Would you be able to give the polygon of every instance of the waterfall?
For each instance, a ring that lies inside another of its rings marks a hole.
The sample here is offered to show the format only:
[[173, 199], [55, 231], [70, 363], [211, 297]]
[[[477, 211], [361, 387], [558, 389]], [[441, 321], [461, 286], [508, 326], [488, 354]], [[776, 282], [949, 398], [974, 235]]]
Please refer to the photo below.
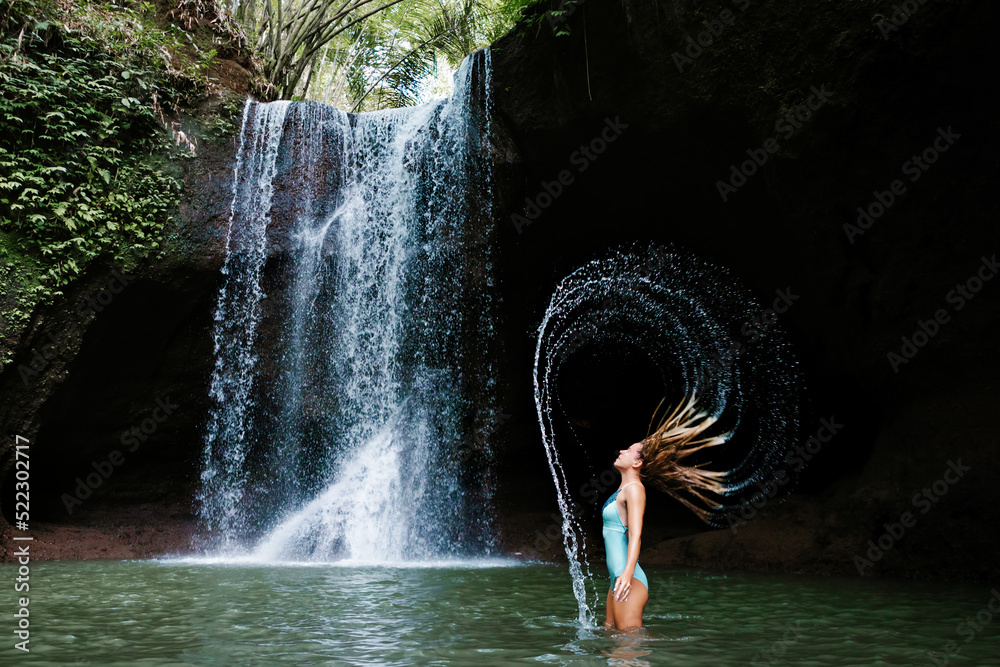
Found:
[[205, 437], [200, 514], [214, 550], [272, 560], [392, 562], [483, 555], [493, 551], [491, 450], [489, 440], [497, 410], [489, 361], [497, 343], [492, 327], [494, 227], [491, 208], [489, 51], [479, 51], [461, 63], [453, 97], [410, 108], [353, 115], [318, 103], [246, 103], [237, 160], [224, 277], [215, 314], [216, 365], [211, 380], [212, 410]]
[[[209, 393], [214, 402], [225, 409], [212, 411], [206, 437], [205, 460], [202, 476], [203, 490], [212, 492], [210, 502], [201, 502], [204, 521], [230, 535], [239, 518], [238, 509], [247, 481], [246, 467], [248, 423], [252, 417], [251, 380], [256, 361], [253, 348], [260, 316], [260, 302], [263, 297], [260, 285], [262, 267], [266, 256], [266, 232], [270, 214], [278, 148], [289, 103], [279, 102], [251, 114], [249, 104], [244, 113], [234, 178], [233, 194], [226, 244], [227, 253], [222, 273], [226, 278], [220, 291], [215, 312], [214, 351], [216, 360]], [[218, 452], [223, 442], [226, 450]]]

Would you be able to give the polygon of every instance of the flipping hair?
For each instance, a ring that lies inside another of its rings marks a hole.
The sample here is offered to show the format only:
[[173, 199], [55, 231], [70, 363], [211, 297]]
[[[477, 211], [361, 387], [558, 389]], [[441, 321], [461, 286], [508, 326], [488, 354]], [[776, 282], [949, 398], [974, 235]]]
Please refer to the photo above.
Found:
[[[701, 467], [709, 463], [689, 464], [685, 462], [688, 457], [699, 450], [725, 443], [728, 434], [710, 437], [701, 437], [710, 426], [715, 423], [716, 418], [696, 409], [697, 397], [693, 394], [679, 404], [669, 415], [665, 414], [657, 429], [642, 440], [640, 478], [651, 483], [692, 510], [702, 520], [710, 524], [710, 515], [721, 506], [705, 494], [724, 495], [727, 489], [723, 481], [728, 472], [705, 470]], [[653, 413], [650, 424], [651, 430], [657, 414], [666, 399], [664, 398]]]

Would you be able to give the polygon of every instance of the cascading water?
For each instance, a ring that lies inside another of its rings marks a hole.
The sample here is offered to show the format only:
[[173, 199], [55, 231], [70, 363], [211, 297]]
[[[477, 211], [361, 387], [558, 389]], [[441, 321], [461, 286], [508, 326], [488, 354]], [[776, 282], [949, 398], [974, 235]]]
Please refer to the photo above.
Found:
[[[496, 341], [493, 335], [491, 171], [489, 167], [490, 63], [488, 50], [467, 57], [457, 74], [454, 96], [414, 108], [353, 115], [318, 103], [246, 104], [236, 172], [224, 281], [216, 313], [216, 365], [211, 384], [214, 407], [206, 434], [200, 514], [212, 537], [212, 549], [270, 560], [397, 562], [489, 554], [493, 548], [489, 438], [496, 412], [493, 381], [488, 366]], [[272, 217], [287, 226], [287, 234], [273, 228]]]
[[[260, 316], [261, 273], [266, 256], [266, 232], [270, 215], [278, 148], [289, 103], [280, 101], [251, 115], [245, 110], [236, 167], [227, 242], [227, 254], [222, 272], [226, 277], [220, 292], [215, 313], [214, 349], [216, 361], [210, 389], [211, 398], [224, 409], [213, 411], [206, 438], [205, 467], [202, 474], [203, 491], [209, 494], [207, 502], [203, 494], [201, 506], [204, 520], [228, 537], [232, 534], [239, 517], [239, 507], [247, 481], [248, 432], [252, 415], [251, 383], [256, 360], [253, 348]], [[219, 451], [224, 442], [225, 452]]]
[[558, 285], [539, 328], [534, 369], [535, 399], [538, 419], [563, 518], [562, 528], [581, 625], [597, 628], [595, 612], [603, 605], [607, 573], [596, 576], [601, 585], [598, 593], [587, 561], [583, 527], [573, 514], [575, 500], [569, 489], [578, 488], [568, 477], [556, 444], [558, 429], [572, 430], [571, 424], [555, 415], [560, 367], [584, 346], [598, 346], [613, 353], [628, 348], [642, 350], [671, 401], [696, 393], [700, 409], [717, 418], [711, 434], [726, 434], [727, 442], [711, 454], [717, 469], [728, 471], [725, 494], [711, 513], [710, 522], [717, 527], [729, 524], [729, 510], [752, 494], [758, 481], [769, 479], [782, 465], [787, 449], [800, 435], [803, 382], [796, 358], [779, 324], [761, 319], [762, 307], [727, 269], [712, 265], [679, 248], [653, 245], [620, 249], [573, 272]]

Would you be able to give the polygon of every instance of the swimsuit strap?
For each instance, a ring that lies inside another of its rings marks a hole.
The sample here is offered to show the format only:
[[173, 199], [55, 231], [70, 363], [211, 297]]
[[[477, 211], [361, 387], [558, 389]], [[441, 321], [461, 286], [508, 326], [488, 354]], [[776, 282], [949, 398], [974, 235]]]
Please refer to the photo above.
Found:
[[627, 487], [629, 485], [638, 483], [640, 482], [631, 482], [627, 484], [626, 484], [619, 489], [618, 491], [620, 491]]

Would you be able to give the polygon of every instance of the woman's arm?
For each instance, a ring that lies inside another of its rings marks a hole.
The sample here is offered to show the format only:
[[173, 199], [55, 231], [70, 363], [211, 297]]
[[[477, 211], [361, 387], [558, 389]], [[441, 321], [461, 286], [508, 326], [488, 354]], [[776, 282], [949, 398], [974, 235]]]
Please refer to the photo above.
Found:
[[625, 490], [626, 500], [626, 507], [628, 519], [628, 552], [625, 572], [631, 576], [634, 572], [639, 556], [643, 518], [645, 505], [645, 489], [640, 485], [633, 485]]

